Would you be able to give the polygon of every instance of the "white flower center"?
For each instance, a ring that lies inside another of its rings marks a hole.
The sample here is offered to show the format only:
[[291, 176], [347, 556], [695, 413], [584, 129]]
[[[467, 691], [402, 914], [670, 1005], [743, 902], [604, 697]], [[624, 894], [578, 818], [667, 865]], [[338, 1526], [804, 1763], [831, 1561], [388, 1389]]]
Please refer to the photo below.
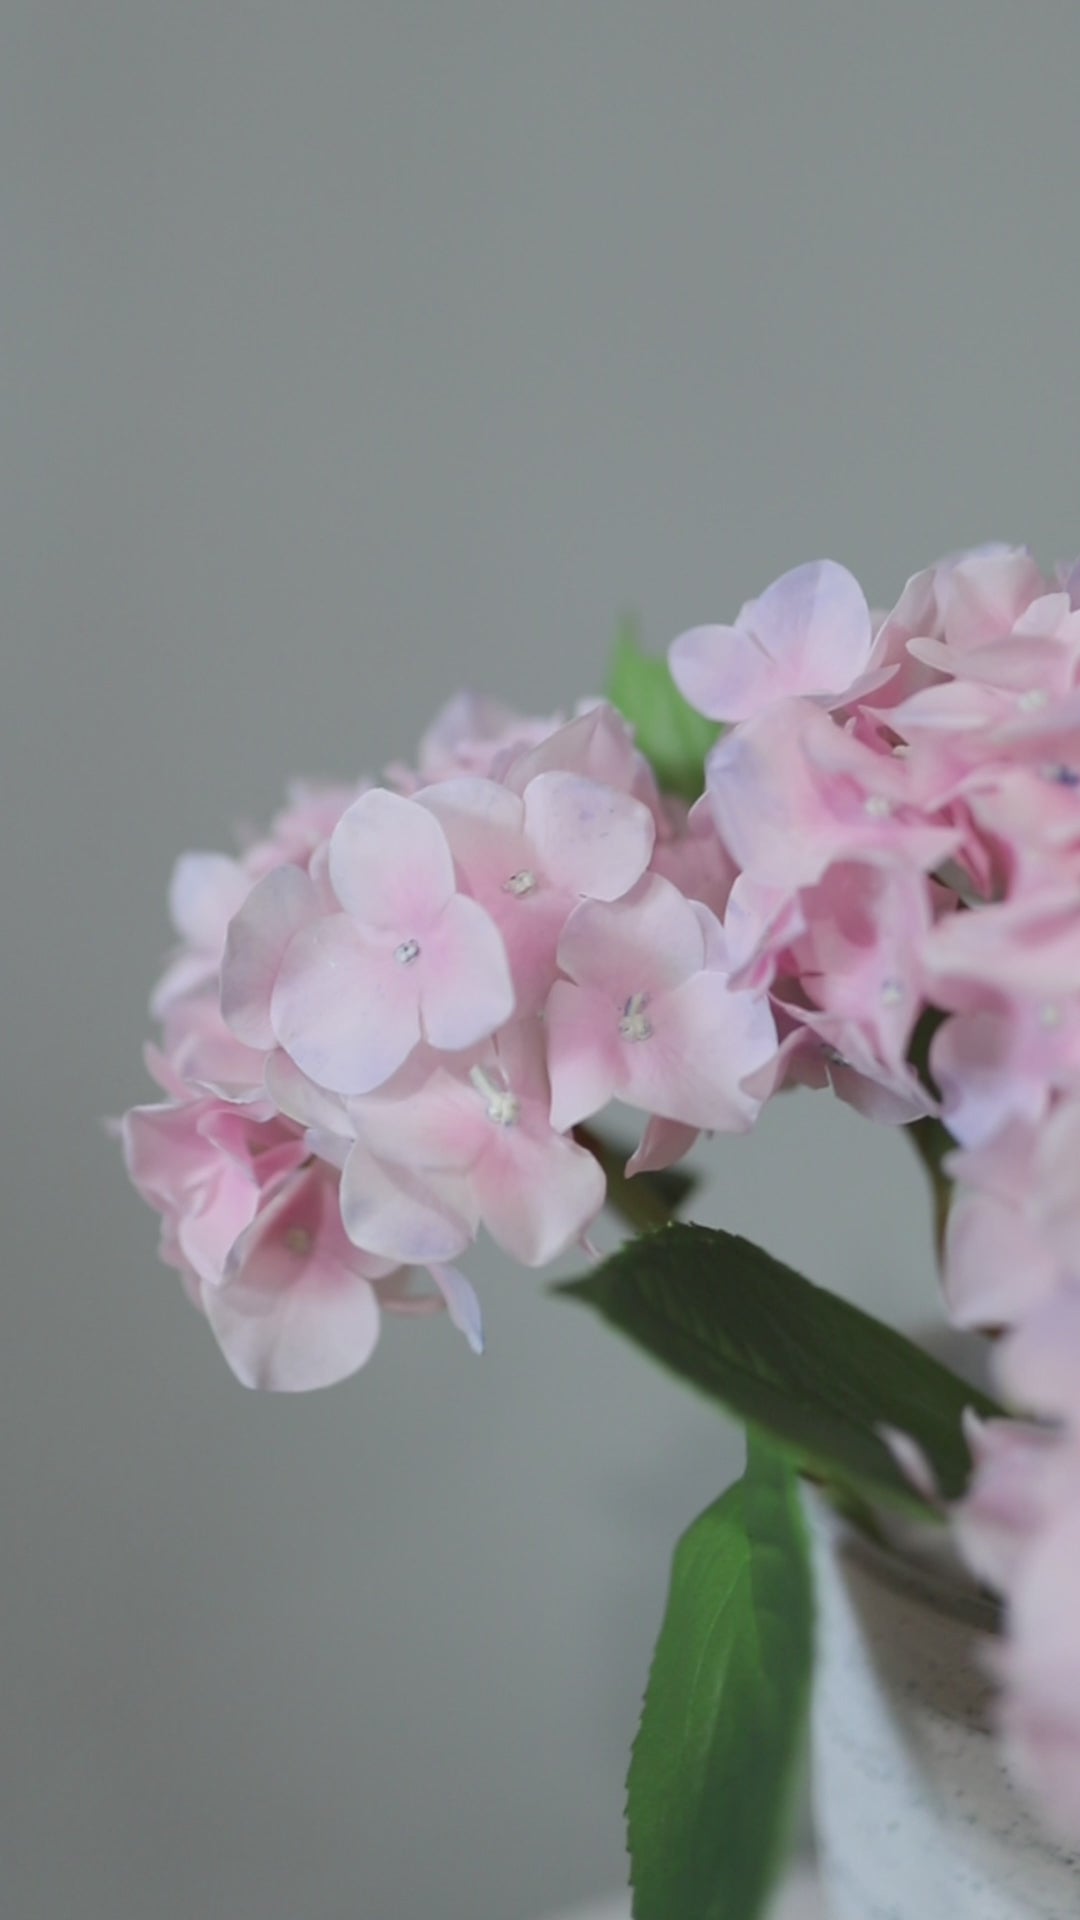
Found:
[[1053, 1030], [1062, 1024], [1063, 1016], [1061, 1007], [1057, 1003], [1049, 1002], [1041, 1006], [1038, 1013], [1039, 1025], [1048, 1030]]
[[1020, 710], [1026, 712], [1038, 712], [1047, 706], [1050, 697], [1044, 689], [1033, 688], [1024, 692], [1020, 697], [1018, 703]]
[[647, 1041], [653, 1035], [653, 1027], [645, 1011], [649, 997], [645, 992], [632, 995], [626, 1002], [619, 1023], [619, 1032], [624, 1039], [633, 1042]]
[[503, 884], [502, 890], [516, 897], [522, 897], [532, 893], [537, 888], [537, 879], [535, 873], [528, 869], [523, 869], [510, 876]]
[[882, 983], [880, 996], [883, 1004], [887, 1007], [893, 1007], [899, 1005], [904, 997], [904, 991], [902, 983], [894, 978], [888, 978]]
[[413, 938], [409, 938], [397, 946], [394, 957], [400, 965], [407, 966], [413, 963], [420, 955], [421, 949], [418, 941]]
[[506, 1085], [499, 1086], [482, 1067], [474, 1066], [470, 1073], [470, 1080], [485, 1101], [487, 1118], [500, 1127], [511, 1127], [518, 1123], [520, 1115], [520, 1100]]
[[304, 1256], [311, 1252], [313, 1244], [313, 1234], [307, 1229], [297, 1225], [286, 1230], [284, 1236], [284, 1242], [287, 1249], [297, 1255]]
[[864, 799], [864, 811], [867, 816], [876, 819], [888, 817], [892, 812], [892, 802], [885, 795], [873, 794]]

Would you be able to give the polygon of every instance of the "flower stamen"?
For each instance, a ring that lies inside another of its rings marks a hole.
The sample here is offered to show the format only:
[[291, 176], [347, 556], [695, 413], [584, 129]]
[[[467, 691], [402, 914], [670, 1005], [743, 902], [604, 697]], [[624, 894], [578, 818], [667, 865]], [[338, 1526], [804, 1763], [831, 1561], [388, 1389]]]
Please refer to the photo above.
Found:
[[647, 993], [637, 993], [628, 998], [619, 1021], [619, 1032], [624, 1039], [633, 1042], [641, 1042], [649, 1039], [653, 1033], [653, 1027], [645, 1012], [649, 997]]
[[485, 1100], [487, 1117], [495, 1124], [502, 1127], [511, 1127], [517, 1124], [520, 1116], [520, 1100], [506, 1085], [500, 1087], [482, 1067], [474, 1066], [470, 1072], [470, 1081]]

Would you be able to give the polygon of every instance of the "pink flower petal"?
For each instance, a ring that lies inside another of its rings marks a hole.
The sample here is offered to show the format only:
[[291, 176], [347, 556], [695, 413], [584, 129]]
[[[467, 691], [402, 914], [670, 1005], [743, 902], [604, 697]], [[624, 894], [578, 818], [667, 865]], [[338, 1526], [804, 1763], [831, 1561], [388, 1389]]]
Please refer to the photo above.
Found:
[[395, 935], [400, 940], [419, 937], [456, 891], [453, 862], [443, 831], [429, 810], [413, 801], [383, 789], [371, 789], [349, 807], [331, 836], [329, 862], [331, 882], [343, 907], [360, 925]]
[[404, 1061], [421, 1037], [417, 987], [411, 967], [396, 960], [394, 946], [369, 940], [344, 913], [319, 921], [295, 935], [285, 953], [272, 995], [271, 1015], [277, 1040], [311, 1079], [332, 1092], [353, 1096], [367, 1094], [384, 1083]]
[[457, 894], [447, 902], [437, 920], [425, 931], [422, 963], [417, 969], [424, 1034], [432, 1047], [457, 1051], [474, 1045], [496, 1031], [514, 1013], [514, 989], [504, 943], [492, 919], [476, 902]]
[[472, 1244], [479, 1220], [464, 1177], [458, 1174], [419, 1173], [408, 1167], [380, 1162], [361, 1144], [350, 1155], [341, 1178], [341, 1213], [350, 1240], [363, 1250], [406, 1264], [439, 1265], [454, 1261]]
[[472, 1351], [479, 1356], [484, 1350], [484, 1337], [481, 1307], [475, 1291], [464, 1275], [452, 1266], [433, 1264], [428, 1270], [445, 1303], [452, 1325], [463, 1334]]
[[398, 1098], [392, 1088], [368, 1099], [352, 1103], [350, 1111], [358, 1139], [383, 1162], [392, 1162], [420, 1173], [468, 1173], [487, 1141], [487, 1130], [482, 1108], [469, 1082], [440, 1067]]
[[627, 892], [646, 871], [655, 840], [655, 823], [649, 810], [633, 797], [585, 776], [554, 771], [537, 776], [524, 791], [526, 829], [544, 872], [569, 892], [604, 901], [615, 900]]
[[881, 683], [879, 674], [865, 678], [873, 640], [868, 604], [855, 578], [831, 560], [805, 564], [784, 574], [741, 611], [734, 626], [699, 627], [677, 639], [670, 652], [672, 676], [689, 702], [714, 720], [741, 721], [781, 698], [792, 695], [816, 698], [850, 696], [861, 679], [864, 692]]
[[619, 1073], [619, 1035], [610, 1000], [603, 993], [559, 980], [552, 989], [546, 1008], [551, 1093], [551, 1124], [558, 1132], [566, 1131], [601, 1110], [615, 1094]]
[[564, 1135], [550, 1130], [538, 1136], [520, 1126], [507, 1126], [493, 1143], [474, 1172], [474, 1184], [483, 1223], [498, 1245], [525, 1266], [538, 1267], [552, 1261], [578, 1241], [601, 1210], [605, 1195], [605, 1180], [596, 1158]]
[[624, 1038], [617, 1096], [654, 1115], [704, 1130], [743, 1131], [752, 1125], [761, 1103], [744, 1089], [742, 1082], [766, 1063], [776, 1051], [776, 1029], [765, 997], [732, 991], [720, 974], [702, 972], [646, 1005], [642, 1014], [650, 1030], [643, 1039]]
[[1042, 1246], [1033, 1223], [1023, 1210], [1010, 1205], [1004, 1196], [959, 1185], [950, 1204], [944, 1248], [944, 1282], [951, 1323], [960, 1328], [992, 1328], [1004, 1326], [1029, 1311], [1050, 1294], [1058, 1278], [1058, 1267], [1049, 1250]]
[[629, 895], [614, 903], [584, 901], [571, 915], [559, 945], [559, 966], [579, 984], [594, 986], [607, 993], [612, 1004], [621, 1004], [632, 994], [661, 992], [703, 967], [705, 959], [705, 934], [694, 907], [671, 883], [653, 874], [646, 876]]
[[278, 1391], [305, 1391], [332, 1385], [357, 1371], [371, 1356], [379, 1334], [379, 1310], [372, 1281], [387, 1269], [380, 1263], [371, 1261], [367, 1275], [358, 1271], [359, 1259], [348, 1246], [340, 1223], [330, 1212], [337, 1207], [332, 1186], [320, 1173], [302, 1176], [264, 1209], [238, 1245], [236, 1271], [223, 1287], [207, 1292], [204, 1303], [211, 1326], [234, 1373], [247, 1386]]
[[557, 941], [576, 899], [559, 884], [554, 886], [525, 830], [525, 806], [520, 797], [488, 779], [453, 779], [424, 791], [419, 800], [440, 818], [469, 894], [481, 904], [500, 930], [514, 987], [517, 1013], [538, 1012], [554, 980]]
[[294, 935], [318, 913], [318, 897], [312, 881], [298, 866], [284, 865], [269, 873], [252, 888], [248, 897], [229, 925], [222, 965], [221, 990], [221, 1013], [233, 1033], [250, 1048], [269, 1050], [276, 1044], [270, 1013], [271, 997], [284, 954]]
[[472, 892], [501, 887], [526, 862], [527, 850], [524, 841], [525, 805], [520, 797], [491, 779], [460, 776], [432, 785], [417, 796], [418, 803], [434, 815], [441, 825], [457, 867]]
[[663, 1171], [679, 1162], [697, 1143], [700, 1137], [700, 1130], [681, 1123], [654, 1117], [649, 1119], [643, 1132], [640, 1143], [628, 1161], [625, 1170], [628, 1177], [652, 1171]]
[[967, 650], [1008, 634], [1033, 600], [1044, 594], [1047, 586], [1037, 565], [1025, 548], [977, 551], [960, 558], [945, 571], [939, 590], [944, 617], [944, 637], [950, 647]]
[[220, 953], [228, 923], [247, 895], [251, 883], [241, 864], [233, 858], [213, 852], [191, 852], [181, 856], [174, 867], [169, 890], [170, 916], [181, 938], [190, 946], [216, 955]]

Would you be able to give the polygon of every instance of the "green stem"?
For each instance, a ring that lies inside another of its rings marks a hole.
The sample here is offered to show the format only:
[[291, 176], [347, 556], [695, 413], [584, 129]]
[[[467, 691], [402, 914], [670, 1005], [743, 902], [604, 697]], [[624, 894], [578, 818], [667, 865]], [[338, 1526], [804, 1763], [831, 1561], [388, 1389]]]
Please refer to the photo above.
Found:
[[905, 1130], [926, 1170], [931, 1184], [934, 1213], [935, 1243], [939, 1262], [942, 1258], [953, 1183], [943, 1169], [942, 1162], [945, 1155], [954, 1150], [956, 1144], [940, 1121], [930, 1115], [906, 1125]]
[[607, 1205], [637, 1233], [646, 1233], [671, 1224], [674, 1216], [664, 1198], [646, 1173], [629, 1179], [624, 1171], [624, 1155], [591, 1128], [580, 1126], [574, 1129], [574, 1136], [578, 1143], [592, 1153], [599, 1162], [607, 1181]]

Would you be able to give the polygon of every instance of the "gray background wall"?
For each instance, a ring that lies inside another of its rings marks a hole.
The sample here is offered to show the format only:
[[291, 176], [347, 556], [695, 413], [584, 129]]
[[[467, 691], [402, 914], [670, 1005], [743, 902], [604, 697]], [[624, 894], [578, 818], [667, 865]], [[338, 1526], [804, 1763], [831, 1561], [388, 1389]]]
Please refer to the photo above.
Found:
[[[225, 844], [231, 821], [266, 814], [293, 770], [347, 774], [408, 750], [432, 709], [463, 682], [541, 711], [597, 685], [616, 610], [636, 606], [653, 643], [731, 608], [788, 564], [826, 552], [855, 566], [878, 601], [936, 552], [983, 537], [1029, 538], [1048, 561], [1077, 548], [1077, 7], [982, 0], [830, 5], [292, 0], [4, 0], [0, 7], [0, 295], [3, 973], [3, 1676], [0, 1907], [24, 1920], [520, 1920], [621, 1878], [621, 1782], [672, 1540], [735, 1464], [735, 1440], [717, 1419], [503, 1260], [480, 1254], [490, 1352], [477, 1364], [443, 1325], [398, 1329], [353, 1386], [289, 1404], [244, 1395], [154, 1255], [154, 1222], [127, 1188], [96, 1117], [143, 1095], [144, 996], [166, 942], [164, 880], [180, 847]], [[717, 1150], [708, 1211], [906, 1320], [932, 1301], [924, 1195], [899, 1143], [808, 1100], [778, 1108], [755, 1138]]]

